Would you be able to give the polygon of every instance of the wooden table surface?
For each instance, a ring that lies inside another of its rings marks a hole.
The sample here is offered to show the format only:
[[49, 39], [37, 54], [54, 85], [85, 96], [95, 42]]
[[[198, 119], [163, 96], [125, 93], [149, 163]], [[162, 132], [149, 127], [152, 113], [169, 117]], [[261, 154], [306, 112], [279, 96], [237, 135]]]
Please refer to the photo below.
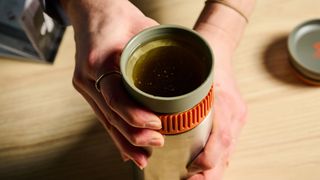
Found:
[[[320, 88], [306, 85], [296, 78], [288, 64], [288, 58], [286, 40], [290, 31], [300, 23], [320, 16], [320, 0], [292, 0], [288, 1], [280, 0], [259, 0], [243, 39], [234, 58], [234, 67], [241, 91], [249, 107], [249, 120], [242, 133], [236, 150], [225, 176], [225, 180], [320, 180], [320, 109]], [[121, 162], [119, 155], [110, 139], [98, 122], [91, 109], [80, 95], [73, 89], [71, 81], [74, 65], [74, 57], [75, 49], [72, 29], [68, 28], [54, 64], [50, 65], [5, 59], [0, 58], [0, 179], [86, 179], [131, 180], [133, 171], [130, 164]], [[185, 0], [136, 0], [136, 5], [149, 16], [154, 18], [161, 23], [180, 24], [191, 28], [203, 6], [203, 1]]]

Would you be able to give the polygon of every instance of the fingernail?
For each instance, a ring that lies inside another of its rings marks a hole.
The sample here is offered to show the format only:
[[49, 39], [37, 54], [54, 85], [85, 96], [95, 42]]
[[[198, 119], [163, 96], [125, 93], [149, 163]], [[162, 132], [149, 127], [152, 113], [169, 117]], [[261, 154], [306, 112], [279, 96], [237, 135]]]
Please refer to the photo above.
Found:
[[150, 139], [148, 143], [148, 145], [152, 146], [161, 147], [165, 144], [164, 143], [162, 136], [161, 138], [157, 137]]
[[123, 161], [125, 162], [129, 160], [129, 157], [127, 155], [120, 153], [122, 154], [120, 154]]
[[159, 120], [155, 120], [157, 121], [154, 120], [152, 121], [150, 121], [145, 124], [145, 128], [156, 129], [161, 129], [162, 128], [161, 121]]
[[140, 170], [143, 170], [143, 168], [138, 162], [134, 161], [134, 163], [138, 166]]
[[124, 162], [128, 162], [126, 161], [131, 160], [125, 155], [121, 155]]
[[137, 161], [135, 160], [132, 161], [139, 167], [139, 169], [143, 170], [144, 168], [144, 166]]

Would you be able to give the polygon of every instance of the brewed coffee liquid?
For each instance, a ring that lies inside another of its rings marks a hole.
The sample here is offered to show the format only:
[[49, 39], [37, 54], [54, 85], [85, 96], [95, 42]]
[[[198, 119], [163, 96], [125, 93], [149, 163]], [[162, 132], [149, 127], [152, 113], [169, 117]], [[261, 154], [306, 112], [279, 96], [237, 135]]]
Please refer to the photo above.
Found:
[[133, 69], [132, 76], [134, 84], [137, 88], [151, 95], [165, 97], [170, 97], [182, 95], [191, 92], [202, 84], [208, 75], [210, 67], [205, 59], [206, 57], [200, 48], [182, 39], [170, 37], [165, 37], [147, 43], [140, 46], [133, 54], [137, 59]]

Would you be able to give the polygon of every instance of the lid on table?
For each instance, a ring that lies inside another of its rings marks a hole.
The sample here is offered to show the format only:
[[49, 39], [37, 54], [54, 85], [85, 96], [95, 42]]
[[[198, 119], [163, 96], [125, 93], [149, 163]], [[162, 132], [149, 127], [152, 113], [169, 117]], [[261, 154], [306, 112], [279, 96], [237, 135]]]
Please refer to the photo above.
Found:
[[315, 19], [317, 20], [313, 20], [305, 22], [296, 27], [290, 35], [288, 40], [288, 44], [289, 52], [291, 56], [291, 63], [293, 66], [299, 73], [302, 77], [308, 81], [310, 81], [314, 84], [320, 84], [320, 19]]

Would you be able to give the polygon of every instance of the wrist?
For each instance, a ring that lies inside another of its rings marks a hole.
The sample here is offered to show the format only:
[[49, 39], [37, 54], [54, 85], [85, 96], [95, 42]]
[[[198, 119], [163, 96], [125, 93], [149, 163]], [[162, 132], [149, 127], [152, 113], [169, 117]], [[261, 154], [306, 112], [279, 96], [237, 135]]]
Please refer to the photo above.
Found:
[[255, 3], [256, 0], [221, 0], [227, 4], [229, 4], [241, 12], [241, 13], [248, 18], [250, 17], [253, 11]]
[[[218, 36], [217, 34], [224, 36], [229, 47], [234, 50], [241, 38], [247, 23], [245, 18], [249, 18], [253, 10], [254, 5], [256, 0], [224, 0], [223, 3], [213, 3], [216, 1], [211, 1], [207, 3], [200, 16], [194, 28], [198, 30], [201, 29], [206, 29], [206, 31], [211, 31], [212, 36]], [[229, 6], [225, 5], [224, 3], [231, 5]]]

